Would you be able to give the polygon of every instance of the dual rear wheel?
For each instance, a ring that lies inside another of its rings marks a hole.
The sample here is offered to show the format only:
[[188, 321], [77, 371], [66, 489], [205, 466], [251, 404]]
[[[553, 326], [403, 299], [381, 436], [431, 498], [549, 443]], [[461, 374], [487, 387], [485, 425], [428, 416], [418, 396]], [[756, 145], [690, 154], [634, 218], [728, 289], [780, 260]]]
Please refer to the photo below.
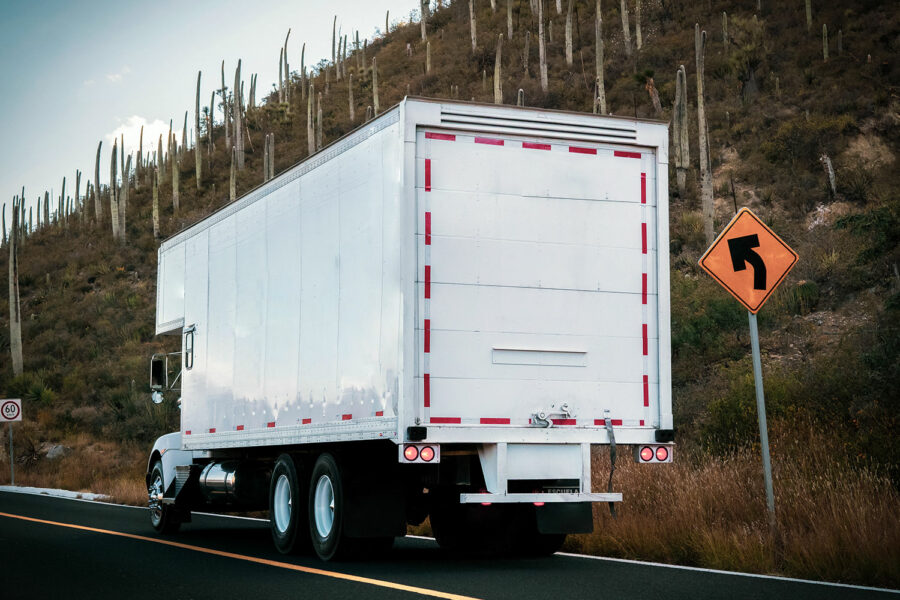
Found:
[[344, 488], [343, 470], [335, 457], [329, 453], [322, 453], [315, 462], [308, 476], [297, 469], [303, 466], [286, 453], [279, 457], [273, 470], [270, 486], [270, 523], [273, 540], [278, 550], [283, 553], [300, 553], [312, 550], [323, 560], [356, 556], [367, 551], [387, 550], [392, 542], [393, 538], [349, 538], [344, 531], [345, 510], [348, 504]]

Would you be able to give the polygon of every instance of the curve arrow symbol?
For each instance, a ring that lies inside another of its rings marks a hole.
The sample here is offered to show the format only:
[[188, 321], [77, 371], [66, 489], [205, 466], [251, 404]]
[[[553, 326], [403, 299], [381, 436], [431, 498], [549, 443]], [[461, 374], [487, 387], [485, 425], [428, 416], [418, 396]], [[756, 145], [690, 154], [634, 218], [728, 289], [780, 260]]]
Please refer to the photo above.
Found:
[[754, 278], [753, 287], [757, 290], [766, 290], [766, 267], [762, 257], [752, 249], [760, 246], [757, 233], [727, 240], [734, 271], [737, 272], [745, 270], [747, 262], [754, 268]]

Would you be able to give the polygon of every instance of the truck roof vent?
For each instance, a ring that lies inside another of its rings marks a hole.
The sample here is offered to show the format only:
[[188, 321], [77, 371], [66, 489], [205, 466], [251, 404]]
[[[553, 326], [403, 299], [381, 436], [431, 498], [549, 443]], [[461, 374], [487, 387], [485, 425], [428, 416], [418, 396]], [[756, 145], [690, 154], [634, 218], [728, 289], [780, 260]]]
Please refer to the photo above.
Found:
[[457, 106], [443, 106], [441, 112], [441, 124], [449, 127], [471, 129], [483, 132], [529, 136], [548, 138], [597, 142], [635, 142], [637, 138], [636, 128], [624, 121], [620, 124], [609, 124], [610, 120], [597, 119], [595, 123], [585, 124], [582, 114], [577, 117], [564, 114], [518, 111], [514, 114], [499, 116], [487, 116], [479, 113], [478, 107], [465, 107]]

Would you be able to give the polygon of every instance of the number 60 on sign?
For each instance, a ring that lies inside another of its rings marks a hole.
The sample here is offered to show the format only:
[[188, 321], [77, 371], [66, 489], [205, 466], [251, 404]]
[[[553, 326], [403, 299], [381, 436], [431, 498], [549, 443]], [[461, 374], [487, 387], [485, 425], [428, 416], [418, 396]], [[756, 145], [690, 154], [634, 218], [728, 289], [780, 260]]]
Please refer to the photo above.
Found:
[[22, 421], [21, 399], [0, 399], [0, 422], [5, 422]]

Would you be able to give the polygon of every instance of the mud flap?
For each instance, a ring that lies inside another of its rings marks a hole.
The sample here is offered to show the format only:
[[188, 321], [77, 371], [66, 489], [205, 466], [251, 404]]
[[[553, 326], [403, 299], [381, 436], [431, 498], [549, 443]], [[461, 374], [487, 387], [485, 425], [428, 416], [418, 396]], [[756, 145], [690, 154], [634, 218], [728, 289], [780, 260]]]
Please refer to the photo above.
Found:
[[592, 504], [588, 502], [581, 502], [577, 503], [548, 503], [543, 506], [536, 507], [535, 511], [538, 531], [542, 534], [576, 534], [593, 532], [593, 525]]

